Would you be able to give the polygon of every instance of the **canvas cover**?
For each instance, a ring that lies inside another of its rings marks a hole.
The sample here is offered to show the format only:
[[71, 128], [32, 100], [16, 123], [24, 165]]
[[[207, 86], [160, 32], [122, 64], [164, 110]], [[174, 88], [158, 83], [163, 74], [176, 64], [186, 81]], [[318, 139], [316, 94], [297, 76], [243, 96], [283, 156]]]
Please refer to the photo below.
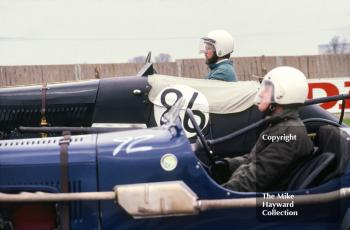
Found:
[[255, 81], [226, 82], [215, 80], [200, 79], [188, 78], [156, 74], [148, 76], [148, 82], [152, 87], [148, 96], [150, 101], [157, 106], [161, 106], [156, 99], [157, 96], [164, 88], [176, 85], [184, 85], [189, 86], [201, 92], [207, 98], [209, 105], [209, 111], [202, 111], [211, 113], [222, 114], [237, 113], [245, 110], [252, 106], [254, 98], [260, 86], [259, 82]]

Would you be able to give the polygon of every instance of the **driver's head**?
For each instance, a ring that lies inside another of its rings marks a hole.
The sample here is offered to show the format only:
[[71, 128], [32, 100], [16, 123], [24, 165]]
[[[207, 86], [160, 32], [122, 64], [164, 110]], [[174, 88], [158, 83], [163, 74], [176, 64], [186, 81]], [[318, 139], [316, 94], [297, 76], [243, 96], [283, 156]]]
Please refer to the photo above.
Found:
[[227, 32], [223, 30], [216, 30], [209, 32], [205, 37], [201, 38], [200, 51], [200, 52], [205, 54], [206, 64], [213, 64], [217, 62], [218, 60], [223, 59], [230, 58], [230, 55], [233, 51], [234, 45], [232, 36]]
[[306, 78], [304, 74], [299, 70], [293, 67], [286, 66], [282, 66], [273, 69], [267, 73], [264, 77], [259, 90], [256, 96], [254, 101], [260, 111], [266, 113], [271, 113], [275, 106], [279, 106], [283, 107], [290, 106], [297, 107], [304, 103], [307, 97], [308, 90], [308, 86]]

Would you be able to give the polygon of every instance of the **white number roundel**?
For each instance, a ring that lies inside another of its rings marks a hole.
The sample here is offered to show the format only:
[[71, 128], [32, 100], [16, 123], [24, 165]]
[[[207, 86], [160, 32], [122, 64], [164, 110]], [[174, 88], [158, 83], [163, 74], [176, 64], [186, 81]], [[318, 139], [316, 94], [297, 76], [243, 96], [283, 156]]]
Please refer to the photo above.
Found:
[[157, 96], [154, 102], [154, 115], [158, 126], [162, 125], [161, 121], [161, 117], [169, 110], [174, 103], [182, 97], [186, 100], [181, 110], [179, 115], [182, 121], [185, 133], [188, 138], [192, 137], [196, 135], [195, 131], [191, 122], [185, 112], [187, 108], [191, 109], [198, 124], [201, 129], [205, 128], [207, 126], [209, 118], [209, 105], [207, 100], [203, 94], [197, 90], [191, 87], [184, 85], [175, 85], [170, 87], [164, 88]]

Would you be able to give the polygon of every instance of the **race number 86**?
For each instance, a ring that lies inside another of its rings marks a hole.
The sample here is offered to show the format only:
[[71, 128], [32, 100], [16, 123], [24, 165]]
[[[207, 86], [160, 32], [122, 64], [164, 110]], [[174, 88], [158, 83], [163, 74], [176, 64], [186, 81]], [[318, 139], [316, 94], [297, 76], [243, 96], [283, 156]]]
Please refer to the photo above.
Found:
[[163, 124], [161, 117], [168, 112], [171, 107], [182, 97], [184, 98], [185, 102], [181, 110], [179, 115], [182, 121], [185, 133], [188, 138], [192, 137], [196, 135], [195, 131], [192, 124], [189, 119], [189, 118], [185, 112], [187, 108], [191, 109], [200, 128], [202, 129], [206, 127], [208, 123], [209, 117], [208, 110], [209, 112], [209, 105], [207, 100], [203, 94], [197, 90], [191, 87], [184, 85], [175, 85], [175, 86], [164, 88], [157, 96], [154, 102], [154, 113], [156, 122], [158, 126]]

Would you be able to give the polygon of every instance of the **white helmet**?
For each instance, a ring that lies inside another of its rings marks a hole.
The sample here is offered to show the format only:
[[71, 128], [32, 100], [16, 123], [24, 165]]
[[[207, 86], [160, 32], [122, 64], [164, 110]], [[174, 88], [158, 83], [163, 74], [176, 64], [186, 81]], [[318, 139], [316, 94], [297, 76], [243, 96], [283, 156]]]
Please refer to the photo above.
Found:
[[262, 100], [262, 95], [267, 92], [271, 92], [270, 103], [274, 103], [282, 105], [295, 104], [299, 104], [304, 103], [307, 97], [308, 91], [308, 84], [305, 75], [299, 70], [293, 67], [286, 66], [282, 66], [273, 69], [267, 73], [264, 77], [259, 90], [255, 99], [255, 104], [259, 104]]
[[[221, 57], [233, 52], [234, 45], [232, 36], [227, 32], [223, 30], [215, 30], [210, 32], [206, 35], [206, 37], [201, 38], [205, 44], [209, 44], [214, 46], [216, 51], [216, 56]], [[205, 51], [201, 48], [200, 52], [201, 52]]]

